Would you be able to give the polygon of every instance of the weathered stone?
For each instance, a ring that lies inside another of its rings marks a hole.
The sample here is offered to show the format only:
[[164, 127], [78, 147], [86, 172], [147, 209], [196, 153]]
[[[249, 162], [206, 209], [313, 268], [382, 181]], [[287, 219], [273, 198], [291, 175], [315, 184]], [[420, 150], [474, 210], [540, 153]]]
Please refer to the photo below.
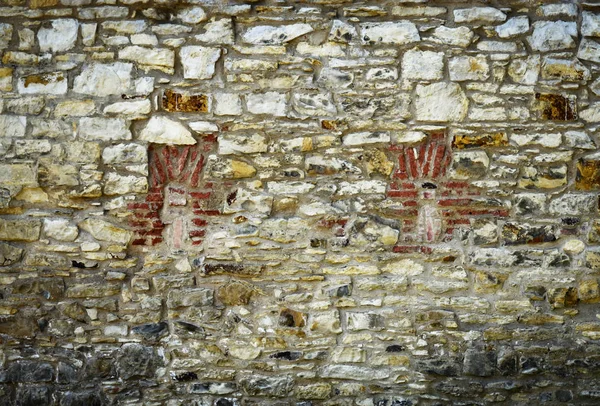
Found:
[[267, 151], [267, 140], [265, 136], [257, 133], [251, 134], [221, 134], [218, 139], [218, 151], [220, 155], [239, 154], [243, 154], [263, 152]]
[[4, 243], [0, 243], [0, 266], [9, 266], [14, 264], [20, 261], [23, 255], [24, 251], [23, 249]]
[[265, 114], [281, 117], [286, 115], [286, 100], [287, 98], [285, 94], [274, 92], [268, 92], [259, 94], [255, 93], [246, 95], [246, 102], [249, 113], [260, 115]]
[[123, 228], [117, 226], [105, 220], [93, 218], [89, 218], [77, 224], [81, 229], [89, 233], [98, 240], [126, 245], [130, 240], [132, 236], [131, 232]]
[[117, 360], [117, 368], [120, 378], [127, 380], [137, 377], [152, 377], [155, 373], [157, 367], [161, 365], [160, 360], [152, 347], [145, 346], [135, 343], [128, 343], [123, 345], [118, 353]]
[[515, 82], [526, 85], [532, 85], [537, 82], [539, 74], [541, 62], [539, 55], [533, 55], [523, 59], [516, 59], [511, 62], [508, 69], [508, 73], [512, 80]]
[[[305, 116], [333, 116], [337, 114], [337, 109], [330, 95], [324, 94], [314, 94], [316, 95], [295, 93], [292, 97], [291, 101], [294, 109], [298, 114]], [[249, 111], [250, 109], [250, 105], [248, 105]]]
[[416, 119], [422, 121], [447, 122], [453, 122], [462, 121], [466, 116], [468, 109], [468, 100], [464, 93], [458, 84], [441, 82], [428, 85], [418, 85], [416, 89]]
[[56, 95], [65, 94], [68, 89], [67, 79], [63, 72], [55, 72], [36, 75], [32, 75], [21, 77], [18, 82], [18, 91], [22, 94], [51, 94]]
[[357, 37], [357, 32], [355, 28], [351, 25], [343, 21], [339, 20], [333, 20], [331, 28], [329, 33], [328, 40], [333, 42], [348, 43], [353, 39]]
[[473, 39], [474, 35], [473, 31], [467, 27], [462, 26], [455, 28], [450, 28], [442, 25], [436, 28], [433, 32], [431, 39], [436, 42], [443, 44], [452, 46], [456, 46], [465, 48], [470, 44]]
[[100, 64], [98, 63], [85, 66], [80, 75], [75, 78], [74, 82], [73, 91], [77, 93], [93, 95], [101, 97], [112, 95], [120, 95], [126, 93], [129, 89], [131, 85], [131, 77], [133, 65], [129, 63], [116, 62], [111, 64]]
[[167, 306], [171, 308], [212, 305], [213, 301], [213, 290], [204, 288], [186, 288], [188, 289], [173, 290], [168, 293]]
[[104, 194], [109, 196], [114, 195], [120, 195], [132, 193], [146, 193], [148, 190], [148, 185], [147, 178], [143, 177], [137, 177], [132, 175], [126, 176], [120, 175], [116, 173], [110, 172], [104, 176], [104, 189], [103, 187]]
[[231, 18], [225, 18], [219, 19], [213, 18], [210, 22], [204, 25], [204, 33], [195, 36], [196, 41], [213, 44], [234, 44], [234, 38], [235, 38], [233, 26], [233, 22]]
[[487, 58], [484, 56], [479, 56], [475, 57], [457, 57], [450, 59], [448, 68], [449, 68], [450, 79], [454, 81], [479, 80], [486, 80], [489, 76], [489, 66], [487, 62]]
[[582, 14], [582, 19], [581, 32], [583, 36], [587, 36], [600, 37], [600, 14], [593, 13], [584, 11]]
[[156, 48], [148, 48], [137, 46], [130, 46], [119, 50], [119, 59], [132, 61], [137, 63], [146, 68], [156, 69], [168, 71], [174, 69], [175, 57], [174, 51], [168, 49]]
[[454, 21], [457, 23], [467, 23], [482, 22], [491, 24], [506, 21], [506, 14], [495, 8], [491, 7], [474, 7], [472, 8], [458, 9], [454, 10]]
[[214, 115], [238, 115], [242, 113], [242, 109], [241, 100], [238, 94], [230, 93], [218, 93], [214, 95], [215, 104], [214, 111]]
[[517, 36], [529, 32], [529, 18], [526, 16], [518, 16], [508, 20], [507, 22], [495, 28], [497, 33], [500, 38], [509, 38]]
[[143, 118], [151, 112], [151, 105], [149, 100], [141, 100], [137, 101], [121, 102], [114, 103], [105, 107], [103, 111], [104, 115], [115, 115], [122, 116], [129, 119], [138, 119]]
[[50, 21], [48, 27], [43, 26], [38, 31], [37, 37], [41, 52], [50, 51], [54, 53], [68, 51], [74, 47], [78, 36], [78, 30], [79, 24], [77, 20], [73, 19], [59, 19]]
[[77, 237], [79, 232], [77, 227], [73, 225], [66, 219], [45, 219], [43, 229], [46, 236], [62, 241], [74, 241]]
[[153, 116], [149, 121], [145, 128], [141, 132], [139, 136], [139, 140], [155, 143], [164, 144], [187, 145], [192, 145], [197, 143], [188, 129], [180, 123], [169, 119], [164, 116]]
[[105, 21], [101, 23], [102, 30], [109, 30], [114, 31], [121, 34], [134, 34], [139, 33], [145, 31], [148, 26], [148, 22], [144, 20], [125, 20], [121, 21]]
[[576, 23], [560, 21], [538, 21], [533, 24], [533, 32], [531, 36], [527, 38], [529, 43], [533, 50], [544, 52], [555, 51], [567, 49], [575, 47], [576, 44], [574, 39], [577, 35], [577, 27]]
[[27, 118], [24, 116], [0, 115], [0, 137], [24, 137], [26, 129], [27, 122]]
[[234, 281], [225, 284], [218, 288], [216, 296], [219, 301], [228, 306], [247, 305], [250, 301], [255, 291], [254, 287], [252, 285], [242, 282]]
[[39, 239], [41, 230], [41, 222], [38, 220], [16, 220], [0, 219], [0, 240], [5, 241], [35, 241]]
[[235, 179], [253, 177], [256, 173], [256, 168], [242, 161], [230, 159], [224, 159], [213, 155], [208, 158], [207, 167], [211, 175], [217, 178], [230, 178]]
[[585, 38], [581, 40], [578, 51], [577, 56], [580, 59], [586, 60], [598, 63], [600, 63], [600, 43], [596, 42], [596, 41], [585, 39]]
[[79, 136], [85, 140], [113, 141], [114, 140], [130, 140], [132, 137], [128, 122], [122, 119], [110, 118], [84, 117], [80, 119], [79, 126]]
[[486, 351], [482, 349], [477, 349], [473, 348], [466, 351], [464, 357], [463, 369], [466, 374], [482, 377], [491, 376], [494, 374], [496, 363], [496, 353], [492, 351]]
[[240, 384], [246, 394], [253, 396], [286, 397], [293, 389], [294, 385], [294, 381], [292, 377], [286, 375], [280, 376], [252, 375], [240, 379]]
[[180, 53], [180, 57], [184, 72], [184, 78], [189, 79], [209, 79], [213, 77], [215, 73], [215, 65], [221, 54], [221, 49], [198, 46], [186, 46], [181, 48]]
[[48, 382], [54, 378], [54, 369], [51, 364], [45, 362], [24, 360], [22, 360], [11, 363], [6, 370], [6, 382], [19, 383]]
[[290, 24], [292, 25], [272, 26], [260, 26], [252, 27], [242, 34], [242, 41], [253, 44], [274, 45], [282, 44], [313, 31], [313, 27], [308, 24]]
[[183, 8], [178, 11], [177, 16], [183, 23], [190, 24], [197, 24], [207, 19], [206, 12], [200, 7], [186, 7], [188, 8]]
[[591, 77], [589, 70], [577, 60], [571, 60], [557, 59], [546, 57], [542, 65], [542, 77], [545, 79], [556, 79], [568, 81], [588, 81]]
[[360, 366], [340, 365], [328, 365], [330, 366], [325, 366], [319, 369], [318, 374], [321, 378], [344, 379], [348, 379], [361, 381], [370, 380], [380, 380], [388, 378], [390, 374], [387, 370], [379, 368], [377, 369]]
[[364, 23], [360, 25], [360, 37], [363, 44], [391, 44], [402, 45], [420, 41], [420, 35], [414, 23], [406, 21], [401, 21], [397, 22], [382, 22]]
[[549, 211], [552, 215], [563, 216], [578, 216], [591, 213], [595, 206], [594, 196], [590, 194], [584, 194], [568, 193], [552, 200], [549, 206]]
[[402, 78], [410, 80], [438, 80], [442, 78], [444, 65], [444, 54], [430, 51], [420, 51], [419, 49], [415, 48], [404, 53], [402, 61]]

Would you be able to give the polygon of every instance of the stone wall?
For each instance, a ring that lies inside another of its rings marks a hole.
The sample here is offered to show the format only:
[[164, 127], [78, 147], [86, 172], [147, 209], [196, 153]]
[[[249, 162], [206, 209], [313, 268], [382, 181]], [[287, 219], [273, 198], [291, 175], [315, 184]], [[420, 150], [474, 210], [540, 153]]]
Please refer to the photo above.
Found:
[[597, 1], [509, 0], [470, 1], [398, 0], [364, 2], [348, 0], [263, 1], [173, 0], [0, 0], [0, 405], [38, 406], [177, 405], [346, 405], [350, 406], [600, 404], [600, 246], [598, 125], [600, 121], [600, 5]]

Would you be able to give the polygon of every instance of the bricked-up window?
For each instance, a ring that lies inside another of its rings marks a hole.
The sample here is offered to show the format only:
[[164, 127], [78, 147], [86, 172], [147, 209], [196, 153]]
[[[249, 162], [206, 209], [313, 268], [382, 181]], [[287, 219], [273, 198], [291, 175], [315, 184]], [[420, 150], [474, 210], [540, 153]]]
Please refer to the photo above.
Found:
[[212, 183], [204, 181], [203, 174], [207, 155], [214, 143], [214, 137], [208, 135], [200, 144], [192, 146], [169, 146], [154, 144], [150, 146], [149, 173], [150, 182], [149, 191], [143, 202], [130, 203], [129, 207], [134, 212], [131, 224], [136, 234], [133, 245], [154, 245], [165, 242], [172, 251], [188, 251], [202, 244], [208, 216], [219, 215], [217, 208], [209, 208], [212, 191]]

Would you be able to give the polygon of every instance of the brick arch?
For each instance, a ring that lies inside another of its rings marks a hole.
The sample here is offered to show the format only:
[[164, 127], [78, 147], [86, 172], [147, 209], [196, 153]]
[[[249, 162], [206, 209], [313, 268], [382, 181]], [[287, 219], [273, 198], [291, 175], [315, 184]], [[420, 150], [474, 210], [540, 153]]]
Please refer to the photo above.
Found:
[[392, 176], [393, 179], [387, 193], [388, 197], [398, 201], [404, 207], [396, 211], [395, 215], [403, 221], [401, 240], [393, 250], [397, 252], [428, 251], [428, 247], [408, 244], [415, 243], [427, 244], [450, 240], [455, 230], [470, 226], [472, 218], [485, 217], [505, 217], [509, 214], [506, 209], [490, 206], [481, 197], [481, 191], [469, 182], [450, 179], [448, 175], [451, 168], [453, 151], [448, 139], [446, 131], [432, 131], [422, 143], [412, 146], [393, 145], [391, 150], [397, 156], [397, 166]]
[[[165, 229], [169, 223], [173, 223], [172, 238], [170, 245], [176, 249], [184, 249], [184, 240], [188, 241], [190, 246], [198, 246], [202, 244], [207, 222], [206, 216], [221, 214], [214, 210], [207, 210], [207, 202], [212, 196], [212, 183], [203, 180], [203, 174], [207, 152], [211, 151], [215, 141], [214, 137], [206, 137], [204, 141], [192, 146], [181, 146], [150, 144], [148, 152], [149, 156], [149, 191], [142, 201], [130, 203], [129, 208], [133, 214], [129, 224], [134, 228], [135, 237], [132, 245], [147, 246], [153, 246], [163, 243], [165, 239]], [[170, 210], [178, 210], [185, 214], [181, 219], [166, 219], [164, 214]]]

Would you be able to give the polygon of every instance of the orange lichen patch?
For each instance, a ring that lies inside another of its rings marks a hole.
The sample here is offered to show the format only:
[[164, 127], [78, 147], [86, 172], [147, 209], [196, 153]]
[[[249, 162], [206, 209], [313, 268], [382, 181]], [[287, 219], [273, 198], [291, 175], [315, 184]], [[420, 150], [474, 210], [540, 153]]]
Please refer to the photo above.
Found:
[[162, 104], [164, 109], [170, 112], [208, 112], [208, 97], [205, 95], [189, 95], [175, 92], [171, 90], [167, 90], [163, 93]]
[[45, 86], [51, 83], [58, 82], [65, 80], [65, 78], [62, 72], [55, 72], [51, 73], [36, 75], [31, 75], [24, 78], [24, 87], [26, 88], [30, 85], [35, 84], [39, 84]]
[[459, 149], [483, 147], [500, 147], [508, 145], [508, 139], [506, 133], [502, 132], [496, 132], [498, 133], [478, 134], [473, 135], [469, 134], [458, 134], [454, 137], [452, 145], [455, 148]]
[[536, 93], [535, 97], [536, 99], [536, 104], [535, 109], [541, 111], [541, 118], [546, 120], [563, 121], [572, 121], [577, 119], [576, 107], [574, 98], [555, 94], [544, 94]]
[[580, 159], [577, 164], [576, 187], [579, 190], [589, 190], [596, 189], [600, 188], [600, 161], [592, 160], [587, 161], [583, 159]]
[[339, 122], [334, 120], [322, 120], [321, 123], [321, 125], [323, 129], [332, 130], [337, 130], [338, 128]]

